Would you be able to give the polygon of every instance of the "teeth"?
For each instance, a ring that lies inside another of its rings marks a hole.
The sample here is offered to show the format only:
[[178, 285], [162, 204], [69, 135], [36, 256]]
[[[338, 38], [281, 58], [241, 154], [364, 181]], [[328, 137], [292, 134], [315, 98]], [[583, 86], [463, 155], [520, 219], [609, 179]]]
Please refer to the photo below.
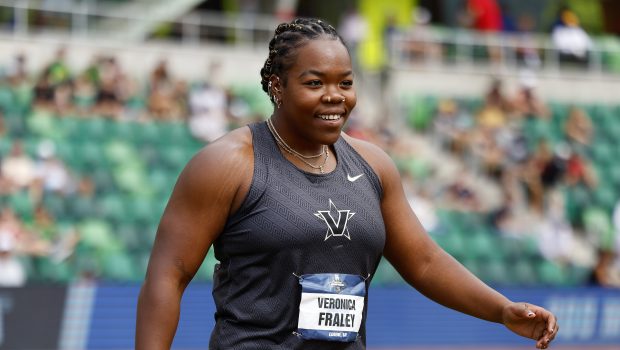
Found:
[[338, 114], [334, 115], [319, 115], [319, 119], [320, 118], [324, 120], [336, 120], [340, 119], [340, 115], [336, 115]]

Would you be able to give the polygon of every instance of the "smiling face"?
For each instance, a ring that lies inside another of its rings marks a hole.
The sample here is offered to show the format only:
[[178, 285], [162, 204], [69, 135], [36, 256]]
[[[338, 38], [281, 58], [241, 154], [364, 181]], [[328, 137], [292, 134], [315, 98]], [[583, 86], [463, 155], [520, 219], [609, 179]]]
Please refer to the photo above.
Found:
[[353, 72], [349, 54], [345, 46], [338, 40], [322, 37], [314, 40], [310, 40], [304, 45], [297, 49], [296, 58], [283, 77], [272, 77], [276, 97], [282, 101], [281, 107], [277, 109], [274, 115], [274, 122], [280, 134], [290, 146], [298, 151], [309, 150], [315, 150], [323, 144], [332, 144], [336, 142], [347, 119], [356, 102], [356, 96], [353, 84]]

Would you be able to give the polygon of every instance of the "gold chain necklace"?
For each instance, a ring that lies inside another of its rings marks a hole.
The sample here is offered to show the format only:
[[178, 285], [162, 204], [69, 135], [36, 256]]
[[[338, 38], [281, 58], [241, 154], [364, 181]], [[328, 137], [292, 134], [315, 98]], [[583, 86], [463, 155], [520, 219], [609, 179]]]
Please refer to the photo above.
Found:
[[[271, 118], [267, 119], [267, 124], [270, 131], [274, 137], [277, 143], [286, 151], [299, 159], [304, 163], [310, 167], [314, 169], [318, 169], [322, 175], [324, 172], [324, 167], [326, 164], [329, 157], [329, 153], [327, 150], [327, 146], [324, 144], [321, 153], [311, 156], [306, 156], [296, 151], [286, 143], [283, 139], [278, 133], [273, 124]], [[315, 165], [307, 161], [306, 159], [311, 159], [316, 158], [325, 155], [325, 159], [321, 165]]]

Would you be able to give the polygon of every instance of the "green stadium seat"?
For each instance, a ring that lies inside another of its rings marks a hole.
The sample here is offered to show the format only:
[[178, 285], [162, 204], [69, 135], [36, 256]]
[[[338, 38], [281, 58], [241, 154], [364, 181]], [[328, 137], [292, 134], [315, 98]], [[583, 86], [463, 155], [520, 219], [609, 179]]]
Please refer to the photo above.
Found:
[[545, 285], [556, 286], [567, 285], [569, 281], [567, 277], [565, 269], [561, 266], [553, 262], [546, 260], [539, 260], [536, 266], [536, 269], [539, 280], [539, 282]]
[[59, 262], [54, 261], [50, 258], [46, 257], [38, 257], [34, 259], [34, 263], [36, 270], [35, 275], [37, 276], [36, 279], [48, 282], [69, 282], [74, 278], [75, 274], [72, 268], [69, 263], [65, 261]]
[[9, 110], [14, 103], [14, 98], [13, 93], [9, 87], [0, 85], [0, 110], [6, 111]]
[[570, 286], [582, 286], [588, 283], [588, 281], [592, 272], [592, 268], [587, 266], [577, 266], [573, 265], [568, 267], [567, 272], [567, 284]]
[[142, 279], [143, 275], [138, 273], [130, 255], [121, 250], [118, 251], [103, 253], [101, 257], [102, 277], [108, 279], [126, 281], [137, 281]]
[[475, 259], [482, 261], [495, 261], [503, 259], [503, 253], [500, 246], [496, 241], [494, 236], [483, 230], [478, 230], [465, 235], [464, 237], [466, 249], [465, 253], [468, 258]]
[[95, 218], [98, 214], [96, 200], [97, 199], [78, 195], [74, 195], [67, 198], [65, 203], [66, 209], [67, 218], [70, 219], [74, 222], [79, 222], [84, 220], [89, 219]]
[[171, 171], [175, 171], [178, 175], [188, 161], [189, 161], [190, 157], [183, 147], [171, 144], [165, 147], [160, 147], [160, 160], [162, 164], [167, 170]]
[[52, 114], [52, 113], [40, 110], [35, 110], [26, 120], [26, 124], [30, 132], [38, 137], [54, 140], [62, 140], [66, 136], [62, 129], [57, 117]]
[[128, 221], [127, 219], [125, 203], [120, 195], [113, 193], [103, 196], [98, 202], [98, 211], [103, 219], [113, 224], [117, 224]]
[[123, 223], [115, 227], [115, 231], [116, 235], [121, 243], [123, 247], [129, 251], [136, 251], [140, 250], [141, 246], [140, 232], [137, 226], [133, 224], [129, 223]]
[[523, 258], [513, 262], [510, 266], [509, 273], [515, 285], [519, 285], [532, 286], [538, 283], [538, 276], [536, 271], [535, 266], [534, 260], [527, 258]]
[[215, 267], [218, 262], [214, 255], [213, 249], [210, 249], [196, 274], [195, 279], [202, 281], [213, 281], [213, 275]]
[[435, 240], [446, 252], [454, 257], [458, 260], [463, 259], [467, 254], [467, 246], [464, 235], [459, 231], [448, 231], [450, 232], [439, 234], [435, 234], [432, 236]]
[[408, 121], [410, 126], [415, 130], [421, 131], [425, 130], [429, 127], [433, 120], [436, 106], [436, 99], [431, 97], [427, 98], [416, 98], [412, 99], [409, 109]]
[[55, 218], [63, 218], [67, 216], [67, 212], [66, 205], [67, 201], [65, 197], [59, 194], [50, 194], [45, 195], [43, 199], [42, 203], [46, 210]]
[[384, 258], [382, 258], [378, 266], [374, 276], [372, 277], [372, 281], [373, 285], [377, 286], [396, 285], [405, 283], [400, 275], [388, 261]]
[[81, 237], [80, 244], [87, 248], [94, 249], [101, 252], [115, 250], [119, 249], [119, 242], [114, 236], [112, 226], [107, 222], [100, 219], [92, 219], [81, 222], [77, 226], [78, 231]]
[[511, 278], [509, 271], [506, 265], [502, 259], [493, 259], [489, 260], [483, 259], [485, 260], [478, 260], [477, 265], [478, 267], [479, 277], [489, 284], [498, 285], [509, 285], [514, 284], [515, 281]]
[[142, 147], [146, 144], [152, 145], [162, 143], [166, 143], [160, 135], [159, 127], [156, 123], [152, 122], [147, 122], [145, 123], [139, 123], [135, 132], [136, 144], [140, 144]]
[[615, 232], [612, 224], [611, 209], [607, 209], [599, 207], [587, 207], [583, 213], [583, 218], [582, 219], [585, 231], [596, 246], [598, 248], [606, 250], [613, 250], [615, 247]]
[[13, 209], [18, 217], [22, 219], [27, 221], [33, 219], [34, 209], [34, 204], [28, 192], [23, 190], [8, 196], [8, 203], [9, 207]]
[[92, 142], [100, 142], [107, 139], [109, 136], [106, 132], [106, 125], [107, 121], [103, 118], [98, 116], [92, 116], [87, 119], [80, 119], [76, 120], [74, 133], [73, 136], [78, 140]]

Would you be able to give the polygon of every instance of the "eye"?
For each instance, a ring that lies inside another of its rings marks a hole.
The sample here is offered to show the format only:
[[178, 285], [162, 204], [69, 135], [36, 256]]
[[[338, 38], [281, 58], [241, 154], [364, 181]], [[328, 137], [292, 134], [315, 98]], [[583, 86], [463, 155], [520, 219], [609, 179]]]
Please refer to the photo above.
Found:
[[340, 85], [344, 88], [351, 88], [353, 85], [353, 81], [351, 80], [345, 80], [340, 83]]
[[319, 80], [311, 80], [304, 83], [304, 84], [311, 87], [320, 87], [322, 84], [323, 83]]

